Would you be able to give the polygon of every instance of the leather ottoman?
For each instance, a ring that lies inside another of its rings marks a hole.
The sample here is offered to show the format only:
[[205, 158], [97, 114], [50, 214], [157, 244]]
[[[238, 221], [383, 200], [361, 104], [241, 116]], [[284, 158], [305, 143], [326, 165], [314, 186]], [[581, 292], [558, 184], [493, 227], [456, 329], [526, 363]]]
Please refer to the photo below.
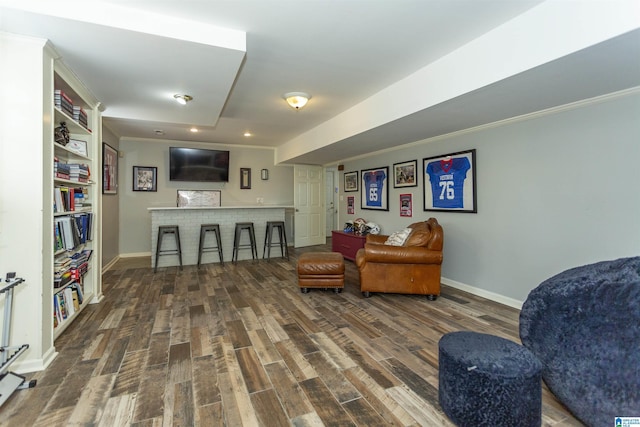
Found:
[[298, 278], [298, 283], [302, 293], [307, 293], [310, 288], [322, 288], [324, 289], [333, 288], [335, 293], [339, 293], [344, 287], [344, 273], [345, 269], [343, 255], [336, 252], [311, 252], [301, 254], [298, 260], [297, 268]]

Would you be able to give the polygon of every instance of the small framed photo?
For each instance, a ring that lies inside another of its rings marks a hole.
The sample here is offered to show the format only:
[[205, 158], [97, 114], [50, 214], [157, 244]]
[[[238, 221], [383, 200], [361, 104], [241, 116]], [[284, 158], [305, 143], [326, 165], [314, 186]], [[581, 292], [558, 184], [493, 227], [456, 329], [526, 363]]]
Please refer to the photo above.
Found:
[[67, 144], [66, 147], [68, 150], [76, 154], [86, 157], [88, 156], [87, 141], [83, 140], [75, 139], [71, 138]]
[[251, 169], [249, 168], [240, 168], [240, 189], [251, 189]]
[[397, 163], [393, 165], [394, 188], [411, 187], [417, 186], [417, 160], [407, 161], [408, 162]]
[[355, 197], [353, 196], [348, 196], [347, 199], [347, 214], [354, 214], [355, 212], [354, 205], [355, 207]]
[[389, 191], [388, 178], [388, 167], [378, 167], [380, 168], [366, 169], [361, 171], [361, 178], [363, 191], [361, 193], [361, 208], [364, 209], [389, 211], [388, 198]]
[[347, 192], [357, 192], [358, 190], [358, 171], [351, 171], [353, 172], [348, 172], [344, 173], [344, 191]]
[[412, 217], [412, 194], [400, 194], [400, 216], [403, 217]]
[[472, 150], [457, 152], [423, 159], [424, 187], [424, 211], [445, 211], [454, 212], [477, 213], [476, 182], [476, 162], [475, 158], [476, 150]]
[[157, 192], [157, 167], [133, 166], [133, 191]]

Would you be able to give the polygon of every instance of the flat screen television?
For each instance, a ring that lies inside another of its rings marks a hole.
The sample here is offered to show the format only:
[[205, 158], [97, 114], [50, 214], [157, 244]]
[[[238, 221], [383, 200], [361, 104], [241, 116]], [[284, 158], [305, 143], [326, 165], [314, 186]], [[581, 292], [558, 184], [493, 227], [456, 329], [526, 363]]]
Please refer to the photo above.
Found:
[[208, 182], [228, 182], [229, 174], [229, 151], [175, 147], [170, 147], [170, 181], [177, 181]]

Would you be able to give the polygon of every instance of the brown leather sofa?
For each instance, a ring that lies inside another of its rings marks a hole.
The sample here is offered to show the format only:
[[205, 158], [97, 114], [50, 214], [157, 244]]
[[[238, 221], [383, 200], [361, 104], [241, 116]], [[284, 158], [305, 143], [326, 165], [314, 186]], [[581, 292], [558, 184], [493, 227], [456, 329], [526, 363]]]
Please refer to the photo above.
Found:
[[440, 294], [440, 287], [443, 241], [443, 230], [435, 218], [409, 225], [412, 231], [403, 246], [393, 246], [384, 244], [388, 236], [380, 235], [367, 235], [365, 246], [356, 253], [356, 264], [359, 270], [361, 291], [365, 297], [369, 297], [371, 292], [377, 292], [427, 295], [428, 299], [435, 300]]

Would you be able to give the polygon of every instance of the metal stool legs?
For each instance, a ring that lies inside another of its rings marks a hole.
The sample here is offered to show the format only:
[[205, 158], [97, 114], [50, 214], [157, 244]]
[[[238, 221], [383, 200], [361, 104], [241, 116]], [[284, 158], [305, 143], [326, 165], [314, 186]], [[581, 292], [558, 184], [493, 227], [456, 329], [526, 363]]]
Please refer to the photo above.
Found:
[[[233, 263], [237, 262], [238, 254], [239, 249], [251, 249], [252, 253], [252, 259], [257, 259], [258, 257], [254, 227], [252, 222], [243, 222], [241, 223], [236, 223], [234, 239], [234, 244], [232, 260]], [[250, 244], [241, 244], [242, 230], [247, 230], [249, 234]]]
[[[154, 270], [154, 274], [157, 270], [159, 257], [162, 255], [179, 255], [180, 268], [182, 271], [182, 256], [180, 240], [179, 232], [179, 228], [176, 224], [171, 226], [158, 226], [158, 234], [156, 252]], [[175, 237], [176, 241], [176, 249], [162, 250], [162, 245], [163, 239], [165, 234], [171, 234]]]
[[[285, 257], [289, 260], [288, 246], [286, 238], [286, 233], [284, 229], [284, 221], [267, 221], [266, 231], [263, 252], [263, 258], [270, 258], [270, 251], [272, 246], [279, 246], [281, 251], [281, 256]], [[274, 228], [278, 230], [279, 241], [272, 244], [272, 236]]]
[[[223, 257], [222, 247], [219, 224], [207, 224], [201, 226], [199, 245], [198, 258], [197, 265], [200, 266], [203, 253], [208, 252], [217, 251], [219, 256], [220, 261], [221, 265], [224, 262]], [[216, 242], [217, 246], [211, 246], [205, 247], [204, 245], [207, 232], [212, 232], [215, 234]]]

